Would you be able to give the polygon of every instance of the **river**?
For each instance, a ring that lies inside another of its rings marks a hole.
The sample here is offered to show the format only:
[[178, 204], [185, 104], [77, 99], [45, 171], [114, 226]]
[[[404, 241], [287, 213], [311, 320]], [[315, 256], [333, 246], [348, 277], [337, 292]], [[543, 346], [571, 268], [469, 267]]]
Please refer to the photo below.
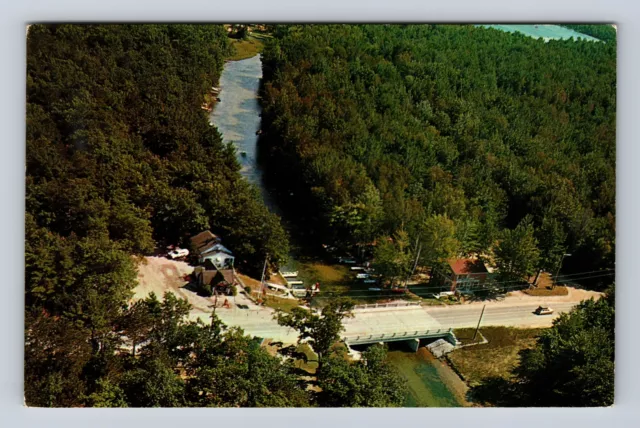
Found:
[[274, 199], [264, 185], [264, 172], [259, 164], [257, 155], [258, 147], [258, 137], [257, 132], [260, 128], [260, 115], [261, 109], [258, 99], [258, 92], [262, 75], [262, 66], [260, 54], [251, 58], [239, 61], [229, 61], [225, 63], [219, 84], [221, 101], [217, 103], [210, 117], [210, 121], [216, 126], [222, 135], [225, 142], [232, 142], [236, 148], [238, 160], [241, 166], [240, 174], [258, 188], [265, 203], [270, 211], [281, 214]]
[[[264, 171], [258, 163], [258, 137], [257, 132], [260, 127], [260, 116], [261, 108], [257, 97], [262, 73], [260, 55], [240, 61], [231, 61], [226, 63], [220, 79], [220, 99], [211, 115], [210, 120], [220, 131], [225, 142], [231, 142], [235, 145], [239, 162], [241, 166], [241, 175], [258, 188], [267, 207], [274, 213], [282, 215], [275, 199], [264, 183]], [[389, 361], [407, 381], [409, 392], [405, 406], [410, 407], [455, 407], [463, 405], [463, 395], [464, 383], [443, 363], [433, 358], [425, 348], [421, 348], [417, 353], [398, 347], [392, 346], [389, 353]], [[288, 264], [294, 271], [296, 264], [292, 256]]]

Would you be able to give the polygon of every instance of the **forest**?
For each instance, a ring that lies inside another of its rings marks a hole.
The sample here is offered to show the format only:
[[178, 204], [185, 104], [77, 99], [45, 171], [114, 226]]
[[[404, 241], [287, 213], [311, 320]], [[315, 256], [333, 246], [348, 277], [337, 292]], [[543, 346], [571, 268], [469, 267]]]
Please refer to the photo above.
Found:
[[[276, 260], [287, 254], [287, 237], [277, 217], [267, 211], [255, 190], [241, 178], [233, 147], [225, 144], [200, 107], [205, 92], [218, 82], [224, 60], [231, 52], [223, 26], [185, 25], [32, 25], [28, 32], [25, 255], [25, 379], [27, 404], [43, 406], [83, 406], [95, 399], [95, 394], [115, 397], [113, 372], [126, 385], [138, 385], [152, 373], [167, 381], [166, 388], [174, 388], [181, 379], [174, 374], [173, 357], [154, 347], [153, 359], [131, 360], [128, 366], [114, 354], [124, 335], [153, 335], [163, 344], [169, 341], [167, 332], [155, 332], [152, 321], [140, 314], [139, 306], [127, 307], [136, 283], [137, 256], [149, 255], [169, 244], [186, 244], [189, 236], [208, 228], [224, 237], [237, 256], [239, 269], [259, 271], [267, 252]], [[172, 399], [137, 396], [130, 387], [123, 390], [134, 397], [124, 401], [130, 405], [177, 405]], [[163, 319], [159, 301], [147, 304], [145, 311]], [[183, 322], [184, 310], [178, 316], [169, 310], [175, 323]]]
[[[433, 267], [453, 256], [477, 254], [502, 265], [508, 276], [528, 276], [540, 269], [555, 272], [563, 253], [572, 253], [563, 266], [565, 273], [613, 269], [615, 256], [616, 44], [552, 40], [547, 43], [521, 35], [466, 25], [284, 25], [274, 28], [274, 36], [263, 52], [264, 85], [262, 89], [263, 137], [260, 143], [267, 156], [273, 180], [297, 194], [297, 206], [317, 234], [343, 248], [391, 237], [404, 236], [410, 250], [418, 239], [422, 244], [421, 263]], [[596, 279], [589, 285], [605, 288], [612, 280]], [[525, 250], [513, 244], [522, 239], [530, 243]]]

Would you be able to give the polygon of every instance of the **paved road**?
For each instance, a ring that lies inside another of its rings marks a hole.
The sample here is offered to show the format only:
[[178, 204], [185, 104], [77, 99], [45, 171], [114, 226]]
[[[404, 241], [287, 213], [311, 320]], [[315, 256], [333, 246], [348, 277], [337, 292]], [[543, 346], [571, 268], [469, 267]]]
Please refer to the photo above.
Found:
[[[550, 327], [554, 319], [558, 317], [560, 313], [569, 311], [578, 303], [572, 302], [556, 302], [550, 306], [555, 310], [554, 315], [548, 315], [540, 316], [533, 313], [537, 306], [535, 303], [526, 303], [515, 305], [502, 305], [499, 303], [487, 304], [481, 324], [481, 326], [500, 326], [525, 327]], [[476, 327], [482, 310], [482, 305], [460, 305], [456, 306], [429, 308], [428, 312], [433, 318], [444, 327], [463, 328]]]
[[[345, 329], [341, 336], [353, 336], [370, 334], [397, 333], [454, 328], [471, 328], [476, 327], [483, 305], [473, 304], [441, 307], [412, 307], [388, 309], [370, 309], [354, 311], [354, 317], [345, 319], [344, 323]], [[250, 309], [240, 309], [235, 307], [231, 309], [219, 308], [216, 313], [227, 326], [240, 326], [247, 334], [264, 338], [268, 338], [286, 343], [294, 343], [297, 339], [297, 331], [278, 325], [273, 318], [273, 312], [270, 308], [258, 307], [249, 303]], [[506, 304], [502, 303], [488, 303], [480, 326], [504, 326], [537, 328], [550, 327], [553, 321], [560, 313], [569, 311], [577, 303], [571, 302], [557, 302], [552, 306], [556, 312], [550, 316], [539, 316], [532, 313], [538, 305], [533, 303]], [[205, 322], [209, 322], [209, 312], [201, 312], [192, 316], [200, 316]]]

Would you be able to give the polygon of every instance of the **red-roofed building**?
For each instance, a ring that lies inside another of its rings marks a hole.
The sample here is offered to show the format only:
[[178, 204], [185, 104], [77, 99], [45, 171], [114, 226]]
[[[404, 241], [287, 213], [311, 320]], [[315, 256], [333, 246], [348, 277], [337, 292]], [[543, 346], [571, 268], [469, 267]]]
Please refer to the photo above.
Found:
[[452, 259], [447, 262], [447, 269], [443, 272], [437, 272], [438, 281], [452, 291], [471, 291], [480, 287], [486, 282], [489, 272], [484, 263], [479, 259], [473, 258], [463, 258], [459, 259]]

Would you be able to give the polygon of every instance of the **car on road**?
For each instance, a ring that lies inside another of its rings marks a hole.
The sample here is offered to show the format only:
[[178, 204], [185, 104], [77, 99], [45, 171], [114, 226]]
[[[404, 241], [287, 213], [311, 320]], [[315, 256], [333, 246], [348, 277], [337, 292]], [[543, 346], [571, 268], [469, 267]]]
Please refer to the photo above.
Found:
[[176, 259], [183, 258], [189, 255], [189, 250], [186, 249], [176, 248], [174, 250], [170, 251], [167, 255], [167, 257], [174, 260]]
[[365, 273], [358, 273], [356, 276], [357, 279], [367, 279], [371, 276], [369, 274]]
[[535, 310], [535, 314], [538, 315], [548, 315], [553, 314], [554, 310], [552, 308], [544, 306], [540, 306]]

